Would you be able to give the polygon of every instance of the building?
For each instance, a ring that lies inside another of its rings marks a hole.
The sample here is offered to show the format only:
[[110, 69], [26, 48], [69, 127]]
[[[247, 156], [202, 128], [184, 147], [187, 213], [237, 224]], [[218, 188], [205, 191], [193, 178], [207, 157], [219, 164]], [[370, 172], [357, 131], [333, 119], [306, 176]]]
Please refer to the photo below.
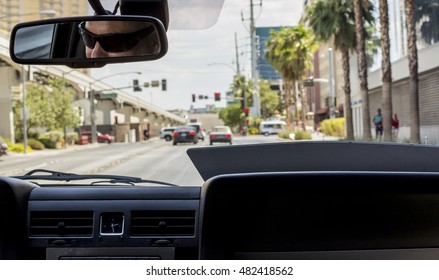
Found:
[[2, 19], [0, 22], [0, 30], [4, 33], [8, 34], [17, 23], [27, 21], [49, 18], [56, 16], [58, 17], [63, 16], [75, 16], [87, 14], [87, 8], [88, 2], [83, 0], [70, 0], [68, 1], [62, 0], [27, 1], [23, 0], [17, 1], [2, 1], [0, 8], [0, 18]]
[[[417, 6], [417, 41], [419, 68], [419, 102], [421, 133], [421, 138], [430, 144], [439, 145], [439, 85], [439, 61], [436, 55], [439, 51], [439, 23], [435, 16], [438, 12], [439, 6], [430, 1], [414, 0]], [[409, 107], [408, 97], [409, 93], [407, 46], [407, 33], [405, 27], [405, 9], [403, 0], [388, 0], [389, 12], [389, 33], [391, 49], [392, 77], [392, 112], [397, 113], [400, 121], [399, 141], [406, 141], [410, 138]], [[357, 55], [352, 54], [350, 60], [351, 104], [344, 104], [344, 94], [343, 90], [344, 80], [342, 72], [340, 54], [336, 51], [334, 55], [333, 65], [334, 89], [337, 102], [335, 110], [336, 116], [343, 117], [346, 106], [351, 106], [353, 112], [354, 132], [355, 139], [362, 139], [362, 119], [360, 86], [358, 76]], [[369, 66], [368, 79], [369, 103], [371, 120], [378, 107], [382, 107], [381, 78], [381, 53], [379, 49], [373, 57], [373, 63]], [[326, 83], [314, 83], [313, 87], [307, 88], [309, 111], [314, 112], [316, 124], [322, 120], [329, 117], [325, 100], [328, 95], [328, 88]], [[309, 74], [315, 78], [327, 79], [329, 75], [327, 51], [334, 47], [330, 42], [320, 46], [314, 57], [314, 69]], [[379, 36], [379, 16], [377, 7], [375, 12], [377, 31], [375, 35]], [[378, 7], [378, 0], [373, 0], [374, 6]], [[313, 1], [305, 1], [305, 7]]]

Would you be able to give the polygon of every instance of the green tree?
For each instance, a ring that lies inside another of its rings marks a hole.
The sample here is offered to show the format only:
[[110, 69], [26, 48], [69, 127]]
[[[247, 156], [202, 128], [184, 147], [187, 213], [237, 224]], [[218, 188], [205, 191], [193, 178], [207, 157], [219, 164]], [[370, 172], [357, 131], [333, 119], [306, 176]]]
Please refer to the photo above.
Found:
[[[72, 105], [73, 101], [73, 92], [70, 87], [66, 87], [63, 80], [58, 78], [47, 78], [37, 83], [31, 83], [27, 88], [26, 102], [28, 111], [27, 130], [40, 127], [50, 130], [60, 129], [66, 127], [76, 127], [79, 123], [80, 119], [78, 113]], [[17, 128], [20, 128], [20, 132], [22, 136], [22, 103], [18, 103], [14, 110], [16, 123], [15, 124]]]
[[242, 111], [241, 106], [238, 104], [235, 104], [228, 106], [225, 108], [221, 109], [219, 113], [219, 117], [224, 123], [224, 124], [233, 128], [242, 124], [244, 115]]
[[408, 37], [408, 50], [409, 72], [409, 89], [410, 123], [410, 143], [420, 143], [420, 128], [419, 105], [419, 97], [418, 64], [418, 58], [416, 40], [417, 40], [416, 33], [415, 8], [414, 0], [405, 0], [405, 7], [406, 25]]
[[261, 118], [265, 119], [266, 118], [273, 116], [275, 112], [278, 112], [280, 108], [280, 98], [277, 92], [271, 90], [269, 81], [265, 81], [261, 79], [259, 81], [259, 86], [261, 101]]
[[73, 100], [73, 92], [72, 88], [67, 85], [64, 79], [56, 78], [49, 78], [47, 82], [52, 90], [52, 94], [55, 98], [53, 103], [55, 111], [54, 113], [56, 118], [55, 125], [52, 129], [63, 129], [67, 127], [73, 128], [78, 126], [80, 119], [79, 114], [75, 107], [72, 106]]
[[415, 10], [415, 22], [420, 25], [420, 29], [423, 40], [429, 45], [433, 44], [439, 41], [439, 26], [438, 28], [439, 20], [439, 5], [438, 0], [414, 0]]
[[[355, 16], [353, 2], [352, 0], [320, 0], [313, 2], [307, 9], [305, 19], [313, 30], [318, 40], [326, 42], [333, 40], [335, 49], [341, 52], [342, 58], [342, 65], [344, 81], [345, 111], [346, 135], [346, 139], [354, 139], [354, 132], [351, 102], [350, 71], [349, 59], [351, 52], [355, 50], [356, 44]], [[373, 22], [372, 9], [363, 10], [363, 20], [367, 22], [370, 30], [373, 26]], [[373, 51], [375, 45], [372, 40], [367, 40], [369, 48]]]
[[[299, 113], [297, 101], [296, 83], [304, 78], [306, 71], [312, 67], [312, 60], [314, 52], [317, 47], [315, 39], [311, 29], [299, 24], [298, 26], [290, 27], [283, 27], [278, 31], [272, 30], [269, 38], [266, 43], [267, 49], [266, 58], [281, 75], [284, 83], [285, 89], [284, 99], [285, 97], [286, 122], [288, 127], [292, 128], [293, 119], [291, 112], [292, 105], [295, 107], [295, 120], [299, 120]], [[302, 124], [305, 125], [305, 119]], [[302, 100], [306, 98], [304, 95]]]

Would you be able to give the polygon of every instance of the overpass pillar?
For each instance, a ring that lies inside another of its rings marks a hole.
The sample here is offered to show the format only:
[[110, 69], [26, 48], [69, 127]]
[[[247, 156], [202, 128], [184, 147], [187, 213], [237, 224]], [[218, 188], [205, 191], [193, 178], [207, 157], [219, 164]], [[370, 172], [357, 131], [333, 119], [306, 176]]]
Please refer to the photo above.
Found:
[[[14, 124], [13, 103], [14, 95], [11, 89], [13, 85], [13, 80], [16, 79], [15, 74], [15, 69], [3, 62], [0, 66], [0, 129], [0, 136], [10, 139], [14, 144], [15, 142]], [[21, 98], [19, 95], [15, 97]]]

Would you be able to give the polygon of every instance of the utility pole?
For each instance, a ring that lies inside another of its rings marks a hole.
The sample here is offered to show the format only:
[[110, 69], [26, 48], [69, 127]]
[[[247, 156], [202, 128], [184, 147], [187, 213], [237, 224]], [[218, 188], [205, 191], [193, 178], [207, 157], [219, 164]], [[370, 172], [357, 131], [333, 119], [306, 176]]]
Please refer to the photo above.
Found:
[[[240, 78], [240, 74], [239, 55], [237, 39], [237, 35], [235, 31], [235, 42], [236, 62], [236, 75], [239, 80]], [[244, 76], [242, 87], [242, 98], [243, 104], [242, 102], [243, 110], [245, 113], [247, 109], [246, 90], [246, 80], [244, 75], [243, 78]], [[243, 125], [243, 135], [245, 136], [247, 133], [247, 116], [246, 118]]]
[[259, 75], [257, 67], [258, 65], [257, 61], [258, 57], [257, 58], [256, 39], [256, 30], [255, 26], [254, 17], [253, 0], [250, 0], [250, 22], [251, 44], [251, 54], [252, 70], [253, 86], [254, 90], [253, 95], [253, 111], [255, 115], [255, 117], [260, 117], [260, 106], [259, 85]]
[[[235, 43], [236, 61], [236, 74], [239, 79], [240, 75], [240, 71], [239, 56], [238, 46], [237, 39], [237, 35], [235, 31]], [[245, 77], [243, 83], [242, 88], [242, 92], [243, 104], [244, 110], [247, 106], [246, 94], [245, 90], [246, 92], [245, 82], [246, 84]]]

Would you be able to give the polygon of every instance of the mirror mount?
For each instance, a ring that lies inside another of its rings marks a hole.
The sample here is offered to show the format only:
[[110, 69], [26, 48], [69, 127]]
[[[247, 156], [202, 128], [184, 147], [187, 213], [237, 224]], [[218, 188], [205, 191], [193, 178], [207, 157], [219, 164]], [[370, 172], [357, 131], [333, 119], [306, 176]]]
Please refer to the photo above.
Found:
[[[121, 14], [126, 15], [139, 15], [150, 16], [160, 19], [164, 26], [166, 30], [168, 30], [169, 20], [169, 15], [168, 0], [145, 0], [141, 1], [137, 0], [119, 0], [120, 6], [120, 10]], [[95, 1], [91, 0], [89, 1]]]
[[109, 14], [108, 11], [105, 10], [100, 1], [101, 0], [88, 0], [89, 3], [92, 8], [95, 12], [96, 15], [105, 15]]

